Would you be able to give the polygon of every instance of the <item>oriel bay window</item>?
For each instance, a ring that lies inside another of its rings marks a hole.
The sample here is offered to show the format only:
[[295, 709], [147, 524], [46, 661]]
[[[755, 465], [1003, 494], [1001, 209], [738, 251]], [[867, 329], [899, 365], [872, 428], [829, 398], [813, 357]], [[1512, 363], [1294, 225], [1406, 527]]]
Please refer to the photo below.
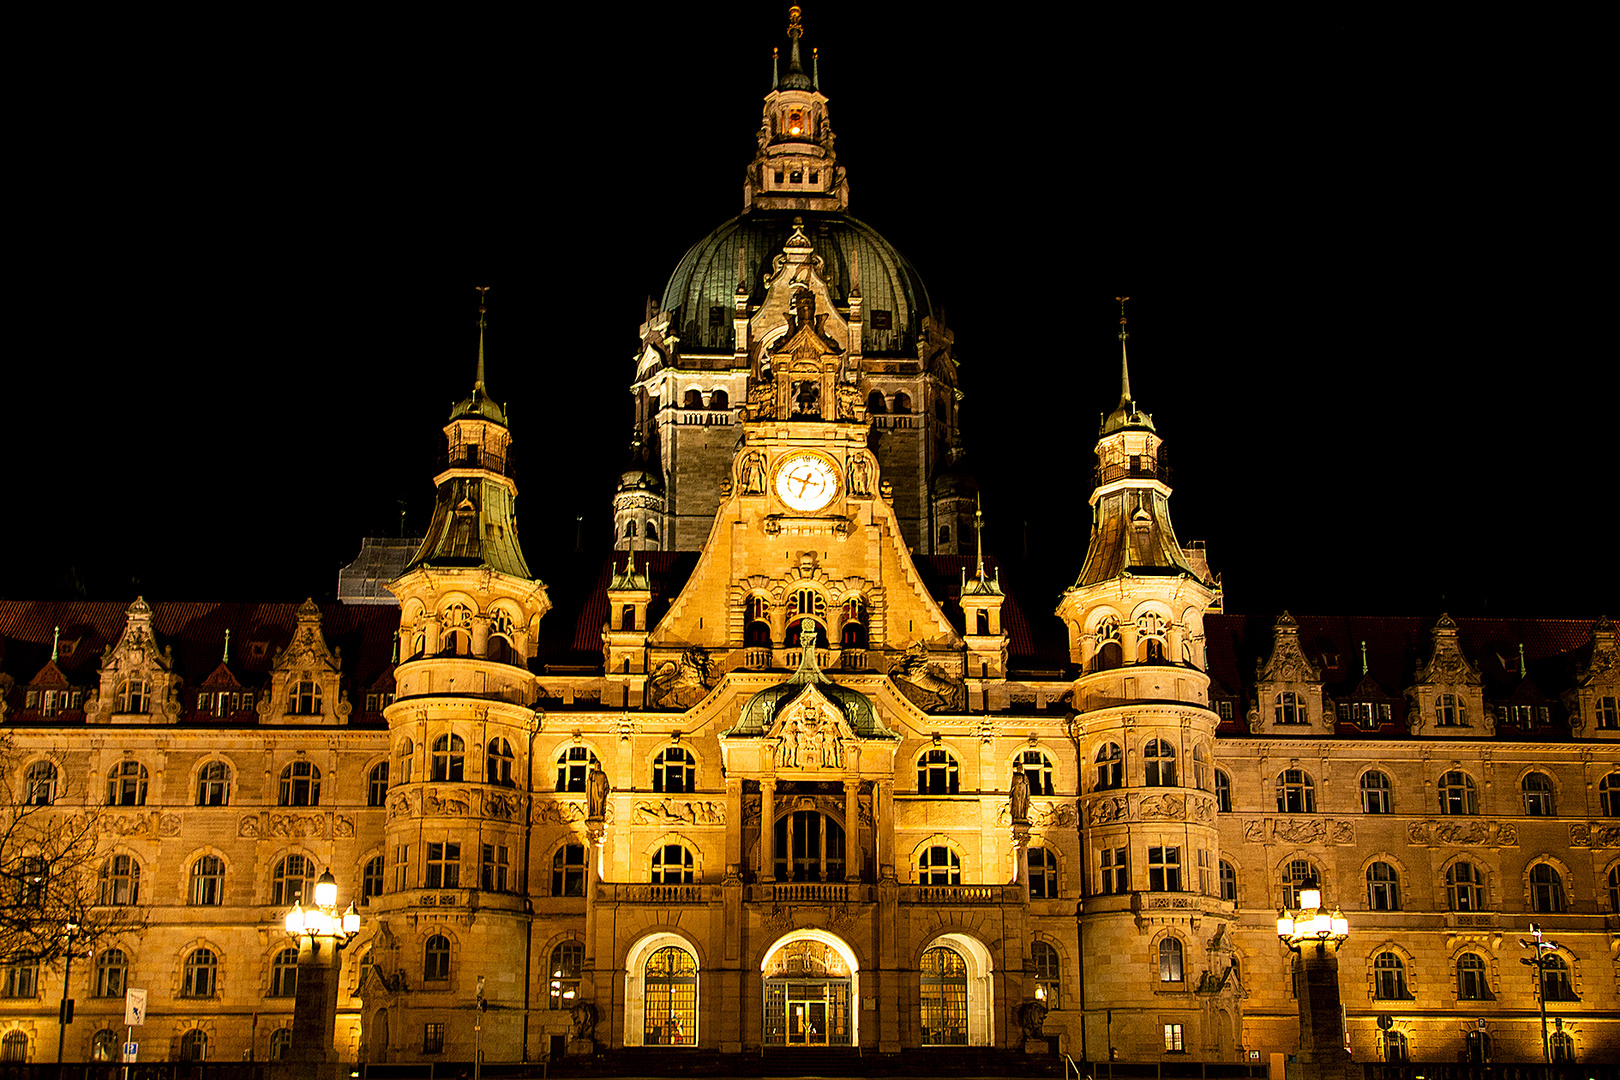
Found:
[[457, 735], [451, 734], [438, 736], [432, 743], [430, 761], [430, 779], [434, 781], [460, 782], [464, 779], [465, 759], [464, 739]]
[[799, 810], [778, 818], [775, 824], [775, 853], [774, 874], [779, 881], [843, 881], [846, 873], [845, 829], [835, 820], [814, 810]]
[[1148, 865], [1149, 889], [1156, 892], [1165, 891], [1174, 892], [1181, 891], [1182, 887], [1180, 877], [1181, 863], [1180, 848], [1173, 846], [1149, 846], [1148, 851]]

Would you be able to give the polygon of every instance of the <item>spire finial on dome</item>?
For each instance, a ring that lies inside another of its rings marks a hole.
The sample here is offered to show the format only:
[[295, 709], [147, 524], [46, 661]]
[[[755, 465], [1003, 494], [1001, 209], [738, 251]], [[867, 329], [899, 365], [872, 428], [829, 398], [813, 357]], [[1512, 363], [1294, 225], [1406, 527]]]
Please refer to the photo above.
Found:
[[976, 536], [977, 556], [977, 578], [982, 582], [985, 578], [985, 571], [983, 555], [982, 530], [983, 530], [982, 496], [975, 492], [975, 505], [974, 524]]
[[1115, 298], [1120, 304], [1121, 309], [1119, 338], [1121, 345], [1121, 369], [1122, 391], [1121, 401], [1129, 401], [1131, 397], [1126, 349], [1126, 343], [1130, 335], [1126, 328], [1127, 322], [1124, 305], [1130, 298], [1126, 296], [1119, 296]]
[[485, 369], [484, 336], [486, 324], [486, 295], [489, 290], [487, 286], [475, 287], [479, 293], [478, 316], [478, 329], [479, 333], [476, 374], [475, 379], [475, 390], [483, 390], [485, 383]]
[[819, 49], [813, 46], [812, 51], [812, 89], [819, 91]]
[[54, 663], [58, 661], [59, 649], [60, 625], [53, 627], [53, 640], [51, 656], [51, 662]]
[[779, 48], [773, 46], [772, 51], [772, 74], [771, 87], [774, 91], [779, 88]]
[[229, 651], [231, 631], [227, 628], [224, 633], [224, 640], [221, 663], [228, 663], [229, 659]]

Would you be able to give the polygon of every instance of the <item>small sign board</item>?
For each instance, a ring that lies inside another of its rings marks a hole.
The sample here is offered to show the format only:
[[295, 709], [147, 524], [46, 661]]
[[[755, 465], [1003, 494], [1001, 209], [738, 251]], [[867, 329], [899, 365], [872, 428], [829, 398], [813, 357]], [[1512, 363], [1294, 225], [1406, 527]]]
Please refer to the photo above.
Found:
[[147, 1009], [147, 989], [126, 988], [126, 1007], [125, 1022], [126, 1026], [143, 1026]]
[[138, 1042], [125, 1042], [122, 1047], [122, 1061], [126, 1063], [132, 1063], [137, 1061], [138, 1047]]

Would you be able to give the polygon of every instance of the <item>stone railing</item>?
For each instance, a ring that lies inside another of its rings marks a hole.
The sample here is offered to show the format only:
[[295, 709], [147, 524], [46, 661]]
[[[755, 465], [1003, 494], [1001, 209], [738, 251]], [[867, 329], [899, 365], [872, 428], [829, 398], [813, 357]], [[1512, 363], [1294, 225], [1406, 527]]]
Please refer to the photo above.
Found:
[[747, 899], [756, 902], [791, 903], [862, 903], [870, 901], [868, 888], [858, 883], [840, 882], [765, 882], [752, 885], [748, 887]]
[[702, 884], [616, 883], [611, 883], [604, 886], [599, 896], [604, 900], [625, 903], [679, 904], [702, 904], [718, 898], [717, 889]]
[[678, 425], [715, 426], [731, 426], [734, 422], [736, 414], [729, 408], [720, 410], [679, 408], [665, 411], [673, 414], [673, 422]]
[[901, 888], [900, 899], [901, 903], [930, 904], [975, 904], [1022, 903], [1022, 889], [1017, 886], [983, 885], [906, 885]]
[[870, 414], [876, 428], [907, 429], [921, 428], [923, 424], [923, 417], [916, 414]]

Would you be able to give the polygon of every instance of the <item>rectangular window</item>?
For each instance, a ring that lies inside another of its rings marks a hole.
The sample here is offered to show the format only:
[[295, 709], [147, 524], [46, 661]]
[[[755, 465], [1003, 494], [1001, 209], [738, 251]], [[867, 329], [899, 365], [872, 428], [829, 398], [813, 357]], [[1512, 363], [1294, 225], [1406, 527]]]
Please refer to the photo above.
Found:
[[486, 891], [505, 892], [507, 888], [509, 869], [509, 855], [507, 846], [486, 844], [482, 848], [483, 857], [482, 864], [482, 888]]
[[1149, 866], [1149, 890], [1157, 892], [1165, 891], [1172, 892], [1181, 891], [1180, 874], [1180, 854], [1179, 847], [1167, 846], [1150, 846], [1148, 850]]
[[431, 842], [427, 844], [427, 859], [424, 884], [424, 888], [440, 888], [451, 889], [459, 887], [460, 854], [460, 844]]
[[1101, 850], [1101, 870], [1099, 890], [1103, 894], [1123, 894], [1129, 891], [1127, 859], [1127, 849], [1123, 848], [1106, 849]]
[[1229, 721], [1233, 719], [1233, 703], [1229, 700], [1218, 700], [1216, 703], [1216, 710], [1219, 717], [1222, 721]]
[[1213, 895], [1213, 885], [1212, 868], [1210, 862], [1210, 856], [1208, 850], [1200, 849], [1197, 853], [1200, 893], [1204, 895]]
[[1163, 1026], [1165, 1049], [1166, 1053], [1178, 1053], [1183, 1052], [1183, 1028], [1181, 1024], [1166, 1024]]
[[1620, 729], [1620, 707], [1617, 707], [1617, 699], [1612, 696], [1605, 696], [1596, 699], [1596, 706], [1597, 728], [1607, 730]]
[[397, 845], [394, 864], [395, 874], [395, 891], [403, 891], [409, 888], [409, 877], [410, 845]]
[[365, 710], [369, 712], [374, 712], [379, 711], [380, 705], [380, 695], [376, 693], [367, 693], [365, 701]]
[[889, 330], [892, 326], [892, 311], [881, 309], [873, 309], [871, 313], [871, 327], [876, 330]]
[[444, 1052], [445, 1027], [444, 1023], [425, 1023], [424, 1028], [423, 1053], [428, 1054], [437, 1054]]

